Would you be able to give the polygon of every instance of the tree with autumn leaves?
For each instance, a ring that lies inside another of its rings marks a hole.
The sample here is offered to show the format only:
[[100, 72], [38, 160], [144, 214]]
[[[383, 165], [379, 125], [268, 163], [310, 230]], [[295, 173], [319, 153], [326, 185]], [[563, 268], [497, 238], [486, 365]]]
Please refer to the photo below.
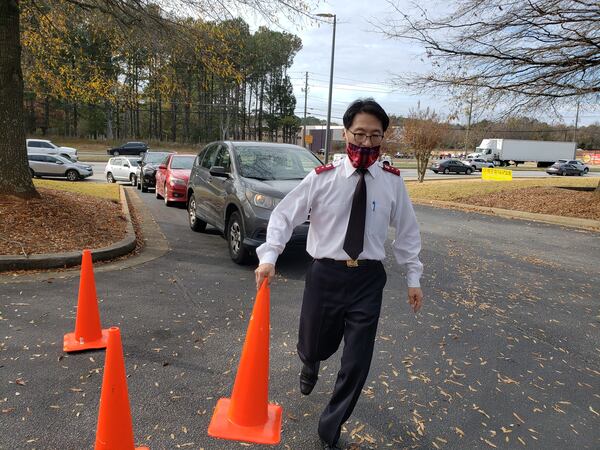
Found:
[[[243, 20], [231, 18], [231, 10], [251, 9], [274, 21], [282, 13], [294, 18], [307, 13], [309, 4], [301, 0], [282, 2], [278, 0], [242, 2], [234, 0], [217, 5], [203, 0], [179, 0], [176, 5], [169, 3], [169, 12], [163, 10], [161, 3], [142, 0], [82, 0], [34, 1], [0, 0], [0, 114], [8, 119], [0, 122], [0, 192], [27, 198], [36, 195], [27, 164], [25, 141], [25, 123], [30, 129], [38, 126], [36, 105], [43, 104], [41, 128], [48, 127], [59, 109], [65, 134], [78, 134], [81, 118], [85, 116], [88, 124], [93, 122], [92, 133], [116, 138], [144, 136], [173, 140], [196, 141], [220, 138], [260, 139], [280, 133], [289, 140], [298, 125], [293, 115], [295, 101], [286, 71], [302, 43], [291, 34], [261, 29], [252, 35]], [[177, 10], [199, 15], [202, 19], [174, 16], [172, 12]]]
[[445, 138], [449, 131], [449, 125], [447, 121], [442, 120], [438, 114], [433, 110], [428, 108], [423, 109], [418, 108], [409, 110], [408, 117], [404, 119], [401, 140], [407, 147], [413, 151], [417, 162], [418, 181], [423, 182], [425, 175], [433, 150], [436, 149]]

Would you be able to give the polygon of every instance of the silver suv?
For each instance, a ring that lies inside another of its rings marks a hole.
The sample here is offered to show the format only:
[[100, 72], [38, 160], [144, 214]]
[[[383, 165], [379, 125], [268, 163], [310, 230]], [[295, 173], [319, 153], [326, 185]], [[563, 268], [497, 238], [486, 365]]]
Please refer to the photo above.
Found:
[[86, 164], [77, 163], [63, 156], [31, 153], [28, 153], [28, 158], [29, 166], [32, 177], [40, 177], [44, 176], [55, 177], [65, 177], [70, 181], [76, 181], [93, 175], [93, 170], [91, 166]]

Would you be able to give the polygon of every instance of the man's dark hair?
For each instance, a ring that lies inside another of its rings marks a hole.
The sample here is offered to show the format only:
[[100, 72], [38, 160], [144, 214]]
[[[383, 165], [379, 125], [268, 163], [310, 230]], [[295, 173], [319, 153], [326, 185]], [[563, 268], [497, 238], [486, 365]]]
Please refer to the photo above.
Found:
[[375, 116], [381, 122], [384, 133], [389, 125], [389, 117], [381, 106], [372, 98], [366, 98], [364, 99], [357, 99], [350, 105], [344, 114], [343, 119], [343, 124], [346, 129], [350, 128], [356, 115], [360, 113], [366, 113]]

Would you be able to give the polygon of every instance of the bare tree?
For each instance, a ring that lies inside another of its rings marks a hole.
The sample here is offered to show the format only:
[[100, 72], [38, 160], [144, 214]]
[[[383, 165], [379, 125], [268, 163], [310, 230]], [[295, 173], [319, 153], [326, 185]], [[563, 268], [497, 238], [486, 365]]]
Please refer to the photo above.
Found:
[[596, 103], [600, 90], [600, 8], [597, 0], [553, 0], [523, 1], [471, 0], [455, 1], [449, 5], [445, 2], [440, 9], [428, 2], [426, 8], [414, 2], [411, 15], [395, 0], [388, 0], [395, 13], [389, 20], [377, 23], [378, 29], [388, 37], [410, 41], [421, 45], [433, 69], [425, 73], [399, 73], [395, 82], [419, 92], [438, 92], [449, 93], [471, 89], [488, 98], [491, 104], [500, 104], [513, 113], [535, 110], [556, 111], [559, 106], [580, 101]]
[[414, 152], [417, 162], [418, 182], [423, 182], [432, 152], [446, 137], [449, 131], [449, 126], [447, 122], [442, 122], [440, 118], [435, 111], [428, 108], [424, 109], [410, 109], [408, 117], [403, 121], [402, 141], [408, 148]]
[[394, 1], [389, 1], [397, 14], [393, 19], [380, 23], [379, 28], [387, 37], [407, 40], [421, 44], [434, 69], [424, 74], [401, 74], [398, 81], [409, 83], [411, 87], [424, 90], [467, 87], [485, 91], [491, 96], [500, 96], [514, 107], [553, 107], [562, 99], [594, 96], [600, 92], [600, 9], [597, 0], [541, 0], [533, 2], [525, 1], [466, 0], [453, 2], [449, 7], [433, 8], [428, 4], [431, 11], [451, 11], [445, 14], [436, 14], [415, 3], [413, 9], [419, 13], [411, 17]]

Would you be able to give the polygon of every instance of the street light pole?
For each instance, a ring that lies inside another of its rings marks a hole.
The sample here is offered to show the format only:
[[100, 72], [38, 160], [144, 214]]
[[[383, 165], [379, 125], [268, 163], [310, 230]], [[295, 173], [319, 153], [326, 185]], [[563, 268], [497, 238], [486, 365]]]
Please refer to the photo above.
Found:
[[329, 87], [328, 104], [327, 119], [325, 139], [325, 151], [324, 158], [326, 165], [328, 162], [329, 150], [330, 146], [331, 136], [331, 118], [332, 96], [333, 79], [334, 63], [335, 43], [336, 25], [336, 15], [328, 13], [322, 13], [316, 15], [322, 17], [333, 18], [333, 31], [332, 42], [331, 59], [330, 74]]

